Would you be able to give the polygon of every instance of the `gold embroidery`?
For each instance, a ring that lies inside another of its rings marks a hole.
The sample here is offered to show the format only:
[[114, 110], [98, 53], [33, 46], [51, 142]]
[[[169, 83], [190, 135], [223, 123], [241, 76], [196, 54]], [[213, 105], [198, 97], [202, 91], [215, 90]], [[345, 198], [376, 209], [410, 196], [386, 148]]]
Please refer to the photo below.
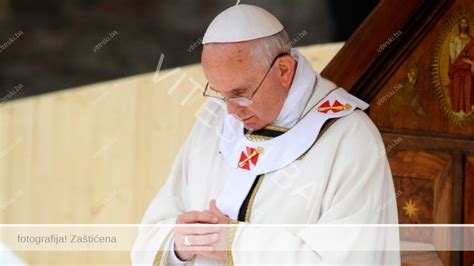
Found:
[[273, 138], [273, 137], [264, 136], [258, 135], [246, 135], [246, 136], [248, 140], [256, 142], [269, 140]]
[[153, 266], [160, 266], [163, 258], [163, 254], [165, 250], [165, 246], [168, 245], [168, 242], [172, 235], [173, 235], [172, 232], [167, 235], [169, 236], [166, 236], [164, 241], [162, 243], [158, 251], [156, 256], [155, 257], [153, 264]]
[[264, 128], [264, 129], [276, 131], [282, 132], [286, 132], [290, 129], [287, 128], [274, 125], [269, 125], [265, 127]]
[[[226, 265], [229, 266], [233, 266], [234, 264], [232, 254], [232, 245], [236, 234], [237, 228], [236, 226], [232, 226], [228, 234], [227, 251], [227, 261]], [[251, 214], [251, 209], [253, 205], [256, 195], [256, 194], [259, 189], [265, 175], [262, 175], [259, 179], [253, 191], [248, 204], [247, 207], [245, 218], [245, 222], [249, 222]], [[233, 220], [231, 219], [229, 223], [230, 224], [239, 224], [239, 221]]]
[[248, 203], [246, 212], [245, 217], [245, 222], [249, 222], [250, 220], [251, 215], [251, 211], [256, 195], [256, 194], [259, 189], [265, 175], [262, 175], [259, 179], [256, 185], [254, 190], [253, 191]]
[[[245, 134], [245, 135], [248, 140], [257, 142], [260, 141], [264, 141], [272, 139], [274, 137], [260, 135], [252, 133], [248, 134]], [[290, 129], [288, 128], [272, 125], [269, 125], [263, 128], [266, 130], [275, 131], [284, 133], [288, 131]]]
[[[226, 265], [228, 266], [232, 266], [234, 265], [232, 253], [232, 247], [235, 237], [237, 230], [237, 226], [231, 226], [233, 227], [229, 227], [229, 230], [227, 240], [226, 260]], [[238, 225], [239, 223], [238, 221], [230, 219], [229, 224], [234, 225]]]

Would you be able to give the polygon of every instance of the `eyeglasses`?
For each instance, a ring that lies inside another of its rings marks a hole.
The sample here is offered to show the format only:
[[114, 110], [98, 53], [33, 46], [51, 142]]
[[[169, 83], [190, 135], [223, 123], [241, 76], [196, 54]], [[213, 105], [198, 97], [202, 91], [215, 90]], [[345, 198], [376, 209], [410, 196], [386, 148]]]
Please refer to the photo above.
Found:
[[252, 99], [256, 94], [259, 89], [265, 80], [277, 59], [282, 56], [287, 55], [289, 55], [286, 53], [281, 53], [274, 58], [267, 71], [263, 78], [257, 87], [249, 97], [242, 96], [229, 98], [222, 96], [221, 92], [218, 91], [209, 86], [209, 82], [207, 82], [205, 89], [203, 93], [203, 96], [207, 97], [214, 98], [221, 100], [227, 103], [235, 104], [241, 106], [247, 106], [251, 105], [254, 101]]

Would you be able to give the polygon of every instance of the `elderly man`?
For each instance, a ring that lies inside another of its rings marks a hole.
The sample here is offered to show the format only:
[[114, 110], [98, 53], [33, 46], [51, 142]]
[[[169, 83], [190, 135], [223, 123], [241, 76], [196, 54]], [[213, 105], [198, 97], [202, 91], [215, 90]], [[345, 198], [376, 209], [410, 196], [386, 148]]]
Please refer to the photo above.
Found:
[[[312, 69], [311, 64], [295, 49], [291, 49], [288, 36], [280, 22], [272, 15], [259, 7], [248, 5], [236, 5], [224, 11], [215, 18], [208, 28], [203, 39], [202, 66], [208, 82], [203, 92], [210, 100], [206, 108], [206, 115], [198, 120], [178, 154], [166, 183], [149, 207], [143, 219], [143, 226], [132, 251], [132, 264], [161, 265], [193, 263], [197, 265], [220, 264], [306, 264], [313, 265], [321, 263], [390, 265], [399, 265], [399, 252], [383, 252], [388, 249], [398, 249], [398, 231], [384, 230], [376, 227], [372, 230], [332, 228], [321, 229], [324, 224], [394, 224], [398, 222], [393, 181], [379, 132], [363, 111], [368, 105], [322, 77]], [[283, 226], [251, 227], [258, 224], [279, 224]], [[218, 227], [222, 224], [238, 226]], [[172, 224], [182, 225], [173, 229]]]

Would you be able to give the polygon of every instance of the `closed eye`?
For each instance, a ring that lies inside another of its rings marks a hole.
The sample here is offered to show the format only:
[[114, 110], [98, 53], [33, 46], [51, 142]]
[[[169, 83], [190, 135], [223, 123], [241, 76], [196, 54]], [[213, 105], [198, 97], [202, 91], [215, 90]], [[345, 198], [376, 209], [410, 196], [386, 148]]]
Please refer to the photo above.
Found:
[[245, 91], [245, 89], [234, 89], [233, 91], [232, 89], [232, 94], [236, 96], [242, 96], [242, 95]]
[[[242, 88], [238, 88], [230, 91], [229, 94], [235, 97], [241, 97], [246, 91], [247, 90]], [[227, 94], [228, 93], [224, 93], [210, 86], [209, 87], [210, 89], [216, 93], [223, 95]]]

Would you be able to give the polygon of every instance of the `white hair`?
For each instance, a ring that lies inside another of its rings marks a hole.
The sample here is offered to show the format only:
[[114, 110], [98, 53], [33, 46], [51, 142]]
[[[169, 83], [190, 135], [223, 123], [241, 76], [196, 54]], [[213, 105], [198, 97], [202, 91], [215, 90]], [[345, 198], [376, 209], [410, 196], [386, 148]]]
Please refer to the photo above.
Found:
[[273, 59], [278, 55], [282, 53], [290, 53], [290, 49], [292, 48], [292, 44], [289, 39], [287, 32], [283, 30], [279, 32], [270, 36], [261, 38], [251, 41], [253, 44], [251, 48], [250, 55], [255, 63], [263, 65], [268, 66], [272, 63]]

